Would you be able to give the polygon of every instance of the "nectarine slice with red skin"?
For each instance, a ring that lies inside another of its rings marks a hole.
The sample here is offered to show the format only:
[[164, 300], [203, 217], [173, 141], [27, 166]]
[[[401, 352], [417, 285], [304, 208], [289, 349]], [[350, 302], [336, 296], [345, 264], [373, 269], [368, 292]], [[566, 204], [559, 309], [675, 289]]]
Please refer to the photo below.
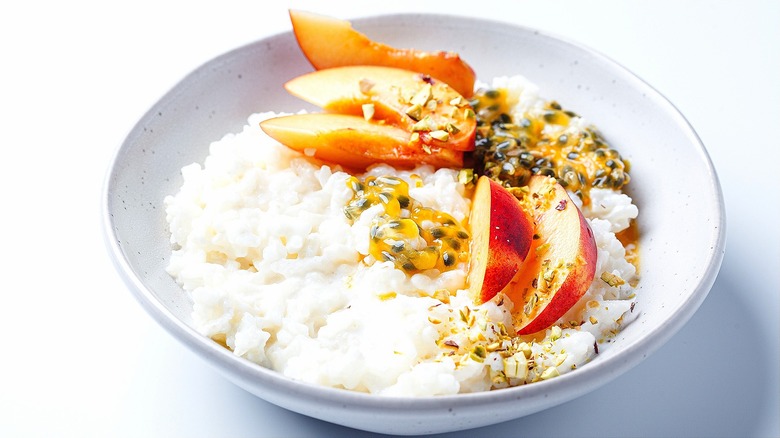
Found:
[[529, 254], [517, 275], [503, 292], [514, 304], [513, 314], [515, 327], [519, 335], [532, 334], [548, 328], [574, 306], [589, 288], [595, 275], [597, 256], [597, 248], [592, 230], [581, 212], [571, 200], [566, 191], [554, 178], [536, 175], [530, 179], [521, 201], [522, 208], [533, 218], [536, 225], [535, 235]]
[[399, 49], [374, 41], [354, 29], [349, 21], [297, 10], [289, 11], [294, 34], [304, 55], [316, 69], [321, 69], [352, 65], [372, 65], [394, 67], [424, 73], [448, 84], [464, 97], [469, 97], [473, 95], [476, 76], [472, 68], [460, 58], [457, 53], [441, 51], [429, 52], [412, 49]]
[[470, 250], [471, 255], [468, 278], [470, 291], [479, 302], [489, 301], [508, 284], [516, 275], [528, 254], [531, 246], [534, 229], [534, 223], [521, 207], [514, 195], [498, 183], [483, 175], [478, 181], [473, 197], [471, 213], [469, 221], [472, 235]]
[[302, 114], [278, 117], [266, 120], [260, 123], [262, 130], [268, 135], [288, 147], [309, 156], [343, 166], [350, 169], [362, 170], [373, 164], [386, 163], [396, 167], [411, 168], [421, 164], [429, 164], [435, 167], [449, 167], [460, 168], [463, 164], [463, 156], [461, 152], [445, 149], [428, 151], [408, 145], [409, 133], [397, 127], [368, 122], [362, 117], [338, 114], [321, 114]]
[[300, 76], [286, 83], [285, 88], [292, 94], [329, 112], [364, 116], [364, 105], [373, 105], [373, 119], [403, 128], [413, 134], [410, 141], [429, 147], [439, 147], [464, 151], [475, 150], [476, 119], [473, 110], [466, 99], [448, 85], [438, 80], [412, 71], [388, 67], [372, 66], [347, 66], [320, 70]]

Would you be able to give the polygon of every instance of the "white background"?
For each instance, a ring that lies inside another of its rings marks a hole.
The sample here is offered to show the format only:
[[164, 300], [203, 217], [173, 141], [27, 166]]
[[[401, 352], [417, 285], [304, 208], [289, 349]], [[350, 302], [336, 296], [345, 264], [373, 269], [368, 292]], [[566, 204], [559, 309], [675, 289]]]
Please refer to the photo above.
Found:
[[[76, 1], [64, 2], [18, 2], [0, 7], [0, 335], [0, 436], [365, 436], [359, 432], [294, 414], [267, 403], [232, 385], [173, 339], [142, 310], [114, 272], [103, 243], [100, 219], [101, 186], [114, 150], [144, 111], [187, 73], [221, 53], [290, 27], [286, 12], [288, 6], [349, 18], [393, 12], [441, 12], [500, 20], [533, 27], [588, 45], [621, 63], [670, 99], [689, 120], [707, 147], [719, 175], [727, 206], [727, 248], [719, 278], [698, 313], [670, 342], [638, 366], [602, 388], [566, 404], [516, 421], [452, 436], [554, 435], [559, 436], [780, 436], [780, 241], [777, 184], [780, 168], [780, 1], [681, 1], [429, 2], [400, 0], [355, 2], [275, 1], [173, 2], [142, 0], [121, 3]], [[477, 10], [490, 3], [503, 6]]]

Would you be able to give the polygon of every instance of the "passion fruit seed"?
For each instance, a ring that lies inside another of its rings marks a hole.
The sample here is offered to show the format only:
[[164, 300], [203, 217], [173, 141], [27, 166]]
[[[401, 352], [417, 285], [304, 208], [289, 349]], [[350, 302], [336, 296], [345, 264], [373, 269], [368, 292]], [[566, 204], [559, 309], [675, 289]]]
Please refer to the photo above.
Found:
[[[574, 127], [569, 122], [578, 115], [572, 112], [564, 110], [558, 102], [548, 101], [542, 109], [531, 110], [516, 118], [511, 115], [506, 90], [501, 89], [478, 90], [470, 102], [476, 113], [477, 119], [474, 159], [476, 173], [490, 177], [508, 187], [523, 187], [532, 174], [554, 176], [566, 189], [579, 195], [585, 203], [589, 203], [589, 190], [593, 187], [620, 189], [630, 181], [629, 173], [630, 165], [616, 150], [611, 148], [593, 127], [581, 128]], [[544, 129], [553, 124], [558, 129]]]
[[386, 212], [373, 218], [369, 230], [369, 252], [376, 260], [393, 262], [396, 267], [410, 273], [433, 269], [444, 271], [454, 269], [458, 262], [468, 260], [468, 241], [470, 237], [465, 227], [445, 212], [423, 207], [410, 196], [408, 183], [400, 178], [391, 176], [368, 177], [362, 182], [352, 175], [345, 184], [353, 191], [353, 197], [344, 209], [345, 216], [351, 221], [355, 221], [366, 210], [374, 205], [382, 204]]

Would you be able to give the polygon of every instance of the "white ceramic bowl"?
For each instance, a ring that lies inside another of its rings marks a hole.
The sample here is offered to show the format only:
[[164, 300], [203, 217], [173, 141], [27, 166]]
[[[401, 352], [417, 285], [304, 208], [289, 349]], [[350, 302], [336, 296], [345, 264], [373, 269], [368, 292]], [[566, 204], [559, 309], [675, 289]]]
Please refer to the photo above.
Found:
[[289, 32], [242, 47], [210, 61], [183, 79], [139, 120], [117, 152], [105, 183], [104, 216], [106, 239], [118, 272], [148, 313], [170, 333], [238, 385], [272, 403], [309, 416], [365, 430], [401, 434], [442, 432], [488, 425], [524, 416], [566, 402], [605, 384], [646, 358], [684, 325], [701, 304], [714, 281], [723, 256], [725, 228], [723, 200], [717, 177], [703, 145], [681, 114], [655, 90], [616, 63], [587, 48], [526, 28], [466, 18], [416, 15], [386, 16], [355, 20], [355, 26], [376, 39], [400, 47], [457, 50], [484, 80], [501, 75], [522, 74], [540, 86], [544, 97], [553, 98], [595, 123], [610, 143], [632, 162], [632, 182], [627, 190], [641, 209], [639, 218], [642, 278], [637, 291], [641, 315], [615, 338], [613, 344], [582, 368], [553, 379], [515, 388], [481, 393], [419, 398], [388, 398], [303, 384], [239, 358], [212, 341], [199, 335], [192, 327], [190, 298], [164, 270], [171, 250], [163, 205], [164, 195], [175, 193], [181, 184], [180, 168], [193, 162], [202, 162], [208, 153], [208, 145], [226, 133], [239, 131], [250, 113], [262, 111], [294, 111], [307, 106], [284, 91], [282, 83], [311, 69]]

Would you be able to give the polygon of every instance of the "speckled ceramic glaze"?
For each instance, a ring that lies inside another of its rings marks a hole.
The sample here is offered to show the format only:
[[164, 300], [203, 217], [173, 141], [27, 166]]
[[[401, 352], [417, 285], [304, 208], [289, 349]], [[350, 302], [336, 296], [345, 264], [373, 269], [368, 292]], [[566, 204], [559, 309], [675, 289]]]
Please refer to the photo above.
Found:
[[283, 91], [283, 82], [312, 70], [288, 32], [234, 50], [210, 61], [183, 79], [140, 119], [116, 153], [104, 187], [104, 220], [107, 245], [120, 275], [145, 309], [170, 333], [238, 385], [272, 403], [309, 416], [365, 430], [399, 434], [443, 432], [488, 425], [524, 416], [569, 401], [608, 382], [649, 356], [683, 326], [702, 303], [714, 281], [723, 256], [725, 227], [723, 200], [717, 177], [703, 145], [681, 114], [656, 91], [616, 63], [587, 48], [526, 28], [465, 18], [413, 15], [375, 17], [353, 21], [357, 28], [378, 40], [400, 47], [455, 50], [474, 67], [480, 79], [520, 73], [540, 86], [543, 97], [555, 99], [593, 122], [632, 165], [629, 192], [640, 209], [641, 281], [637, 290], [639, 318], [624, 329], [604, 351], [582, 368], [551, 380], [493, 392], [422, 398], [390, 398], [301, 384], [238, 357], [197, 333], [191, 325], [191, 300], [164, 270], [171, 251], [162, 198], [177, 191], [182, 182], [180, 170], [184, 165], [205, 160], [210, 142], [241, 129], [250, 113], [262, 111], [291, 111], [310, 107]]

